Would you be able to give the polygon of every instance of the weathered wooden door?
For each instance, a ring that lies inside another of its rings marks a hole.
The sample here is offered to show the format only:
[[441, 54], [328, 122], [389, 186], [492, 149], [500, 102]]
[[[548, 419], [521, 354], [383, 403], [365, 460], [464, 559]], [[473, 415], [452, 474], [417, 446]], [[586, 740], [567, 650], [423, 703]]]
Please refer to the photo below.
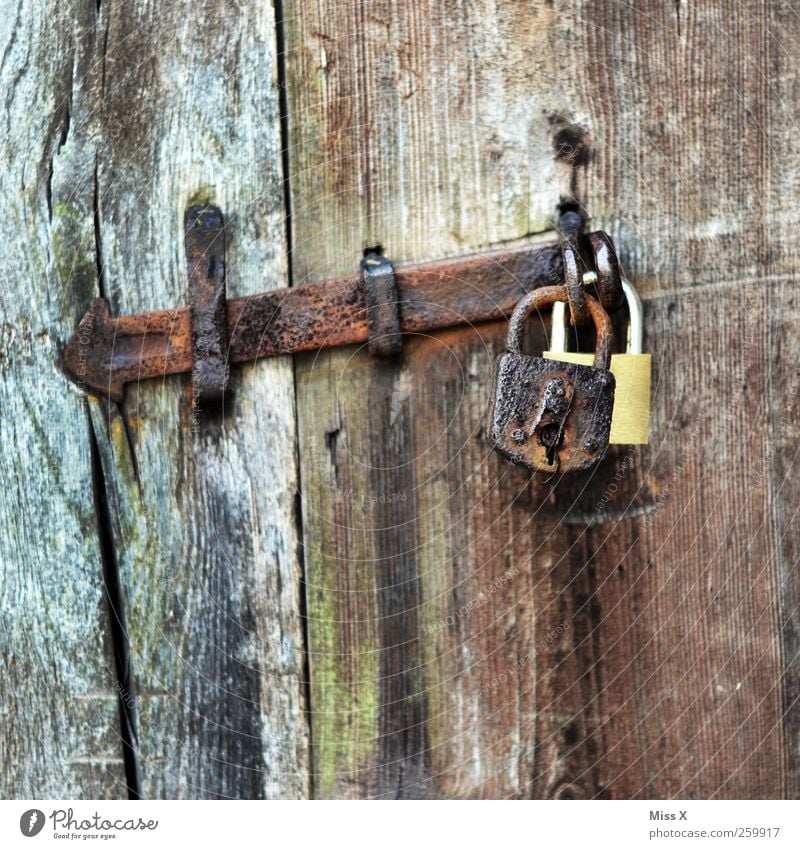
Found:
[[[800, 790], [797, 475], [800, 318], [796, 306], [800, 80], [795, 59], [800, 23], [790, 3], [456, 0], [143, 3], [23, 0], [2, 15], [3, 149], [3, 308], [0, 366], [2, 612], [0, 789], [5, 797], [504, 797], [526, 798], [797, 797]], [[502, 323], [407, 338], [402, 359], [379, 364], [363, 349], [340, 349], [234, 367], [229, 408], [193, 432], [189, 382], [179, 377], [129, 386], [122, 405], [82, 395], [59, 373], [57, 358], [92, 298], [103, 293], [117, 315], [186, 303], [181, 221], [186, 204], [202, 199], [219, 204], [229, 220], [229, 293], [236, 296], [354, 271], [365, 246], [381, 244], [396, 263], [458, 255], [519, 241], [552, 240], [555, 209], [568, 199], [614, 236], [624, 265], [645, 299], [647, 348], [654, 353], [652, 441], [648, 448], [618, 448], [593, 474], [543, 484], [500, 460], [481, 433], [493, 358], [505, 342]]]

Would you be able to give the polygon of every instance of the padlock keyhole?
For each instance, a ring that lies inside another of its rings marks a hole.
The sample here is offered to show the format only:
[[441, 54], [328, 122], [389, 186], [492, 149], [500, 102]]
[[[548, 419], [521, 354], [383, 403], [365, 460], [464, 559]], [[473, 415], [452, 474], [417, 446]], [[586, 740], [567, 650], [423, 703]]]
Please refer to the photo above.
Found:
[[555, 456], [563, 436], [562, 428], [555, 424], [549, 424], [542, 428], [539, 435], [540, 442], [545, 448], [548, 465], [553, 465], [555, 461]]

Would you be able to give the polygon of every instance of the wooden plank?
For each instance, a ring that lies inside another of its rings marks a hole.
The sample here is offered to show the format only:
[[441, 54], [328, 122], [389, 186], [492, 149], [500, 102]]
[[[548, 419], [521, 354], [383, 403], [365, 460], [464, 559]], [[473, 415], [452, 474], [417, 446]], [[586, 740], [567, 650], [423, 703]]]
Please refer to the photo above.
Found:
[[[595, 640], [602, 691], [601, 749], [607, 753], [596, 780], [620, 796], [797, 797], [797, 623], [797, 563], [791, 542], [792, 494], [785, 487], [786, 438], [793, 432], [778, 424], [794, 356], [776, 345], [775, 324], [791, 336], [798, 331], [788, 308], [799, 256], [784, 216], [797, 202], [798, 141], [785, 129], [797, 121], [797, 73], [788, 48], [799, 37], [796, 17], [783, 4], [733, 3], [629, 6], [601, 2], [564, 10], [576, 53], [589, 56], [575, 101], [591, 113], [595, 158], [586, 174], [586, 197], [605, 199], [593, 209], [621, 244], [624, 261], [652, 297], [647, 326], [656, 365], [653, 445], [624, 475], [623, 493], [586, 538], [586, 553], [595, 571], [598, 623]], [[615, 524], [630, 500], [635, 507], [630, 520]], [[593, 493], [602, 498], [608, 478]]]
[[[307, 792], [304, 650], [300, 614], [300, 578], [295, 514], [296, 474], [293, 375], [290, 361], [277, 360], [235, 369], [225, 407], [193, 417], [191, 380], [178, 377], [129, 387], [123, 405], [108, 407], [92, 402], [92, 418], [105, 471], [112, 532], [124, 590], [131, 661], [136, 679], [142, 792], [145, 797], [220, 798], [303, 797]], [[286, 270], [273, 14], [270, 4], [240, 3], [235, 14], [210, 0], [159, 5], [111, 1], [101, 4], [84, 138], [96, 155], [97, 223], [105, 292], [116, 315], [186, 304], [187, 286], [183, 245], [183, 210], [189, 203], [212, 202], [226, 215], [228, 293], [231, 298], [286, 285]]]
[[[311, 657], [315, 790], [319, 796], [774, 797], [798, 795], [797, 572], [791, 485], [784, 472], [793, 459], [795, 428], [776, 419], [791, 370], [790, 341], [775, 360], [773, 326], [789, 341], [798, 333], [788, 292], [799, 258], [785, 215], [797, 202], [795, 137], [797, 73], [789, 60], [797, 23], [781, 5], [765, 14], [758, 4], [563, 4], [382, 2], [343, 4], [298, 2], [287, 28], [295, 280], [351, 271], [363, 246], [381, 242], [392, 259], [410, 261], [491, 246], [543, 230], [561, 195], [573, 195], [616, 238], [626, 267], [647, 297], [648, 345], [655, 354], [653, 440], [649, 449], [615, 449], [597, 472], [555, 484], [532, 481], [494, 456], [480, 435], [492, 358], [504, 343], [501, 326], [407, 341], [402, 361], [375, 364], [361, 351], [308, 356], [298, 366], [298, 402]], [[752, 484], [765, 468], [765, 486]]]
[[768, 440], [765, 451], [767, 461], [758, 480], [758, 486], [769, 489], [771, 548], [772, 563], [780, 601], [775, 624], [780, 637], [780, 667], [781, 723], [786, 743], [784, 797], [791, 799], [800, 798], [800, 606], [800, 564], [798, 510], [800, 499], [796, 491], [795, 473], [800, 435], [798, 431], [800, 396], [800, 375], [796, 354], [800, 340], [800, 322], [796, 321], [798, 303], [794, 287], [769, 286], [764, 296], [765, 314], [770, 317], [765, 330], [769, 365], [768, 404]]
[[[515, 498], [519, 491], [498, 489], [494, 476], [501, 468], [480, 437], [493, 355], [504, 342], [504, 328], [495, 326], [476, 333], [451, 332], [407, 341], [402, 361], [374, 363], [361, 351], [299, 359], [298, 402], [311, 656], [315, 790], [320, 796], [520, 796], [530, 794], [535, 738], [535, 647], [549, 637], [537, 621], [533, 593], [537, 565], [561, 550], [559, 539], [533, 550], [527, 535], [532, 518]], [[551, 11], [524, 4], [301, 3], [286, 23], [295, 281], [350, 271], [366, 245], [380, 243], [397, 262], [454, 255], [543, 231], [574, 175], [553, 153], [552, 128], [562, 124], [530, 101], [541, 75], [556, 68], [543, 49], [555, 24]], [[519, 662], [513, 684], [506, 673]], [[564, 628], [548, 639], [566, 640]]]
[[75, 67], [86, 56], [85, 32], [91, 33], [94, 13], [86, 3], [65, 2], [57, 5], [33, 0], [7, 10], [0, 27], [0, 79], [5, 96], [2, 156], [2, 315], [0, 352], [0, 473], [5, 495], [0, 501], [0, 699], [3, 731], [0, 746], [0, 795], [4, 798], [110, 798], [127, 796], [118, 717], [118, 681], [110, 638], [102, 561], [95, 516], [88, 421], [81, 396], [59, 373], [54, 362], [80, 316], [81, 302], [95, 294], [93, 244], [76, 240], [69, 209], [81, 206], [74, 142], [69, 130], [69, 106]]
[[[591, 599], [598, 621], [593, 636], [600, 695], [596, 709], [601, 718], [594, 735], [604, 756], [594, 780], [623, 798], [779, 798], [784, 794], [786, 745], [782, 724], [783, 673], [780, 644], [781, 568], [771, 529], [770, 423], [756, 377], [769, 372], [767, 298], [749, 282], [744, 289], [735, 284], [691, 297], [658, 299], [647, 304], [651, 327], [669, 323], [671, 330], [652, 341], [659, 363], [684, 362], [682, 371], [664, 375], [654, 412], [656, 440], [648, 456], [626, 466], [620, 460], [613, 480], [617, 489], [602, 508], [581, 542], [595, 582]], [[649, 503], [643, 515], [620, 516], [619, 510], [637, 488], [647, 490]], [[684, 356], [702, 326], [719, 328], [706, 345], [704, 357]], [[752, 347], [736, 359], [729, 357], [740, 339], [750, 339]]]

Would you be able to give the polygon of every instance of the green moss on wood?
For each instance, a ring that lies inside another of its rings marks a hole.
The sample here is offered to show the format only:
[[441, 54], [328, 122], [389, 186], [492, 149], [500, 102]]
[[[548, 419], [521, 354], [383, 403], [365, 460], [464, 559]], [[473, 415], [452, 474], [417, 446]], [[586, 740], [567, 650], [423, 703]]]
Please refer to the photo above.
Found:
[[196, 206], [203, 206], [215, 203], [213, 189], [208, 186], [202, 186], [195, 191], [187, 200], [187, 207]]
[[[347, 560], [341, 560], [342, 542], [335, 537], [341, 529], [333, 523], [316, 520], [305, 532], [307, 585], [313, 589], [308, 598], [311, 652], [314, 768], [316, 795], [323, 797], [341, 797], [344, 787], [364, 783], [359, 773], [375, 766], [379, 705], [379, 667], [380, 649], [372, 603], [374, 596], [373, 555], [363, 535], [354, 532], [347, 544]], [[354, 515], [353, 494], [367, 491], [366, 468], [357, 464], [347, 466], [352, 477], [341, 481], [332, 465], [329, 448], [324, 444], [324, 425], [300, 443], [300, 449], [307, 478], [304, 488], [307, 516]], [[347, 409], [353, 420], [365, 421], [367, 410], [357, 410], [363, 396], [361, 381], [342, 378], [341, 371], [358, 368], [359, 358], [346, 353], [330, 352], [317, 359], [315, 366], [297, 374], [305, 392], [313, 394], [319, 410]], [[355, 428], [352, 439], [364, 438], [367, 430]], [[350, 385], [355, 397], [344, 399]], [[352, 446], [357, 453], [362, 446]]]
[[91, 216], [85, 209], [62, 202], [56, 202], [53, 207], [52, 226], [51, 234], [56, 271], [62, 290], [70, 292], [70, 301], [74, 308], [77, 303], [85, 303], [95, 296], [98, 290], [93, 224]]

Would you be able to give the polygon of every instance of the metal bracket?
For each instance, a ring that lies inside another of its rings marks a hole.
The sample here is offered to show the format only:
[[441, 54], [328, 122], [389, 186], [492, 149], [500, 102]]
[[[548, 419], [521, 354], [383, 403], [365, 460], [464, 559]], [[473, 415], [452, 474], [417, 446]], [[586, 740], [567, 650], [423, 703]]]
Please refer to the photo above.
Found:
[[568, 291], [568, 301], [572, 323], [577, 328], [591, 323], [591, 318], [584, 297], [584, 279], [587, 271], [594, 274], [592, 281], [594, 288], [593, 294], [607, 312], [612, 313], [619, 310], [624, 300], [619, 264], [612, 239], [606, 232], [597, 231], [584, 235], [585, 218], [578, 209], [568, 208], [563, 210], [557, 222], [557, 228], [561, 236], [564, 268], [564, 281]]
[[189, 283], [193, 397], [202, 402], [218, 402], [223, 396], [229, 384], [229, 369], [227, 358], [225, 258], [225, 236], [222, 212], [215, 206], [189, 207], [184, 215], [185, 245]]
[[366, 308], [370, 354], [377, 357], [389, 357], [399, 354], [402, 350], [401, 328], [399, 308], [400, 304], [393, 264], [377, 248], [367, 250], [361, 262], [362, 284]]

